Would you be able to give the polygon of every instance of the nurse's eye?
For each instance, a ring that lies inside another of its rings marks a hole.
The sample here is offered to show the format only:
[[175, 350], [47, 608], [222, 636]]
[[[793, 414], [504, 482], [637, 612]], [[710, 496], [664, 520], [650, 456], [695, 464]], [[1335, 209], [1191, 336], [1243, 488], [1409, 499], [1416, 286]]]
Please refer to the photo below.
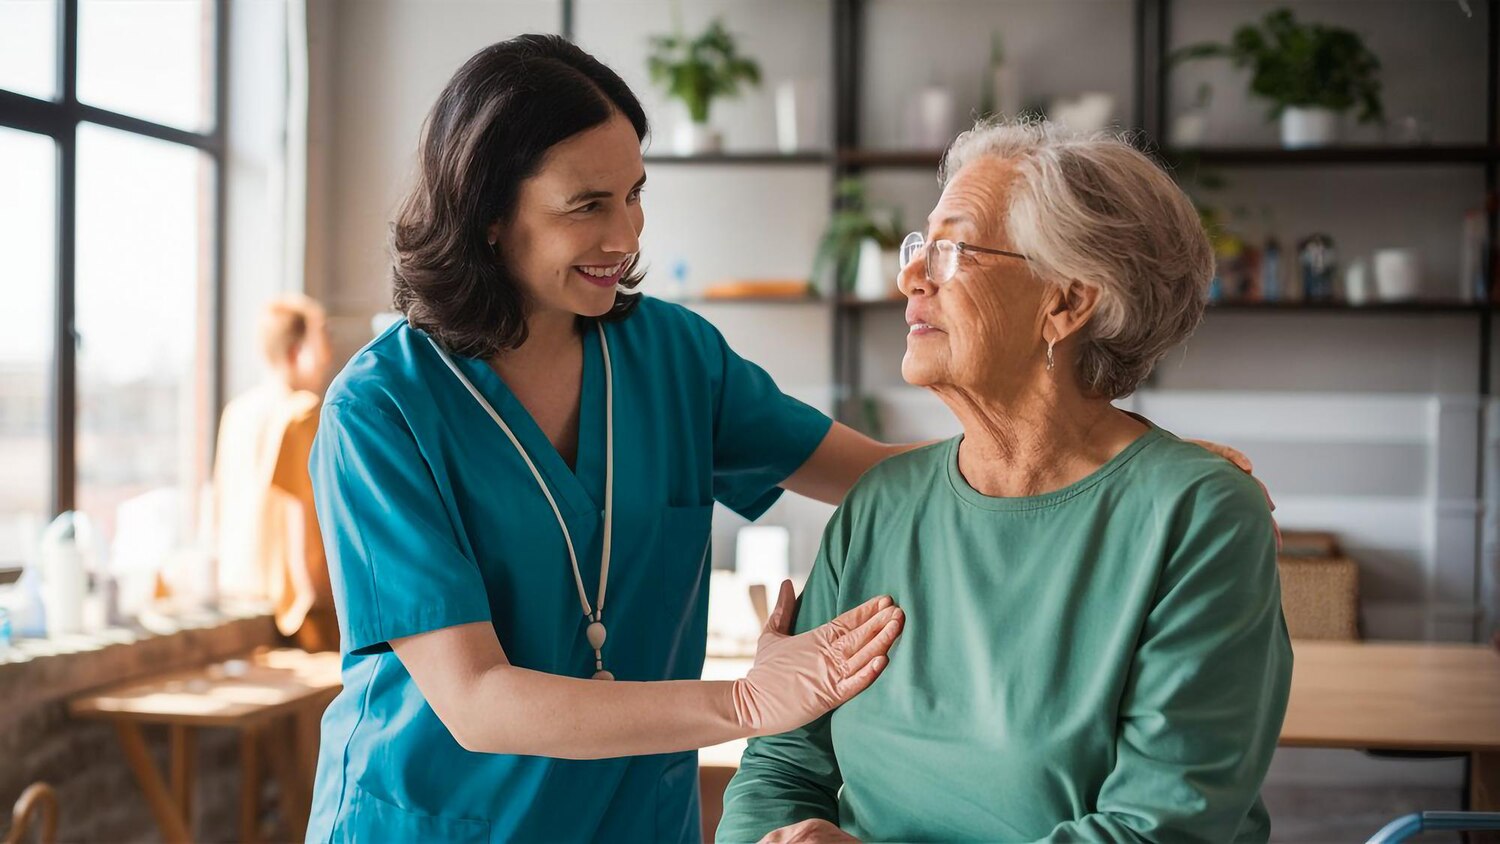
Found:
[[574, 213], [589, 213], [599, 209], [600, 203], [593, 201], [574, 209]]
[[644, 187], [633, 190], [627, 197], [627, 203], [639, 203], [644, 192]]

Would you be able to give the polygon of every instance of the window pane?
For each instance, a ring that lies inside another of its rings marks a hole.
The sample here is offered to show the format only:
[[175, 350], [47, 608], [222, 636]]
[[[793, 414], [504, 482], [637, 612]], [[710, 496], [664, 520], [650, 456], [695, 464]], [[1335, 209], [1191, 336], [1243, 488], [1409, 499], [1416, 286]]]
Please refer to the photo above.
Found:
[[122, 560], [124, 556], [165, 554], [190, 537], [197, 492], [205, 482], [212, 363], [206, 314], [212, 212], [212, 159], [194, 149], [83, 123], [78, 132], [76, 318], [78, 334], [77, 502], [112, 543], [112, 565], [153, 564], [161, 559]]
[[57, 95], [57, 0], [0, 0], [0, 88], [43, 99], [54, 99]]
[[208, 0], [81, 0], [79, 8], [79, 49], [78, 96], [81, 102], [144, 119], [192, 131], [211, 129], [214, 67], [213, 46], [213, 3]]
[[17, 318], [6, 320], [0, 335], [0, 467], [0, 568], [23, 562], [28, 548], [50, 512], [52, 438], [50, 421], [54, 302], [56, 287], [56, 150], [52, 138], [0, 128], [0, 195], [7, 197], [0, 205], [0, 255], [5, 256], [5, 270], [0, 273], [0, 298]]

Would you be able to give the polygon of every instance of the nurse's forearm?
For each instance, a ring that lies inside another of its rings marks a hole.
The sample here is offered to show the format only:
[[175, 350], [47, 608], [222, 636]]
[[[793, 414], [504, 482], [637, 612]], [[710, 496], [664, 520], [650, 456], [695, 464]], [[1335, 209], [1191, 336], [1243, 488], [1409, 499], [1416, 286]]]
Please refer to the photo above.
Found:
[[563, 677], [508, 665], [497, 665], [478, 678], [470, 702], [450, 726], [461, 745], [470, 751], [583, 759], [655, 754], [697, 749], [748, 736], [749, 730], [739, 725], [735, 713], [732, 681], [610, 682]]
[[705, 747], [742, 737], [780, 733], [805, 724], [867, 689], [888, 662], [886, 655], [900, 633], [903, 618], [888, 596], [878, 596], [803, 634], [790, 634], [796, 598], [787, 580], [757, 645], [756, 657], [745, 678], [731, 682], [678, 681], [622, 682], [565, 677], [514, 666], [506, 656], [491, 622], [473, 622], [388, 640], [394, 652], [429, 705], [459, 745], [470, 751], [580, 759], [657, 754]]

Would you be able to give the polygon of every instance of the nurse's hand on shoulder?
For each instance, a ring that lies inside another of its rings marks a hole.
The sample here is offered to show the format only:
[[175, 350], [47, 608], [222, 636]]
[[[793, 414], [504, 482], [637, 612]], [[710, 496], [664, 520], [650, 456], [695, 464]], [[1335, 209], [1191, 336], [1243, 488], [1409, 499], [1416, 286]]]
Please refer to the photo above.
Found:
[[[1254, 470], [1253, 464], [1248, 457], [1238, 450], [1228, 446], [1204, 440], [1188, 440], [1188, 442], [1199, 446], [1222, 458], [1227, 460], [1251, 477], [1260, 487], [1270, 510], [1274, 512], [1277, 508], [1266, 484], [1253, 474]], [[1278, 524], [1273, 516], [1272, 523], [1278, 552], [1282, 547], [1282, 535]]]
[[868, 688], [888, 662], [886, 654], [901, 632], [904, 616], [887, 595], [874, 598], [819, 627], [799, 635], [789, 635], [793, 620], [795, 595], [790, 581], [784, 581], [775, 607], [758, 642], [756, 657], [748, 675], [733, 685], [735, 715], [739, 725], [753, 735], [771, 735], [799, 727], [828, 712]]
[[760, 844], [847, 844], [851, 842], [858, 844], [859, 840], [849, 835], [833, 823], [822, 819], [811, 819], [774, 830], [761, 839]]

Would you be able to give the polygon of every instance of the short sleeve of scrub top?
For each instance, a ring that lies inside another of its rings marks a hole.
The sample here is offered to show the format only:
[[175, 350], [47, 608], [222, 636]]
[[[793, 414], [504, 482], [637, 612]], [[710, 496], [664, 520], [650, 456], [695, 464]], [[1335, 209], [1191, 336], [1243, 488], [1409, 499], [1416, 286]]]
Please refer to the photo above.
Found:
[[778, 485], [803, 464], [825, 437], [831, 425], [831, 419], [802, 402], [785, 394], [761, 367], [740, 357], [731, 349], [716, 328], [704, 321], [701, 325], [719, 368], [713, 439], [714, 499], [752, 522], [765, 512], [783, 493]]
[[346, 652], [389, 650], [389, 640], [492, 618], [478, 566], [456, 534], [439, 491], [420, 454], [410, 431], [380, 410], [348, 400], [325, 406], [311, 461], [312, 474], [323, 479], [315, 505], [334, 559], [340, 564], [331, 568], [335, 589], [343, 594], [338, 621]]

